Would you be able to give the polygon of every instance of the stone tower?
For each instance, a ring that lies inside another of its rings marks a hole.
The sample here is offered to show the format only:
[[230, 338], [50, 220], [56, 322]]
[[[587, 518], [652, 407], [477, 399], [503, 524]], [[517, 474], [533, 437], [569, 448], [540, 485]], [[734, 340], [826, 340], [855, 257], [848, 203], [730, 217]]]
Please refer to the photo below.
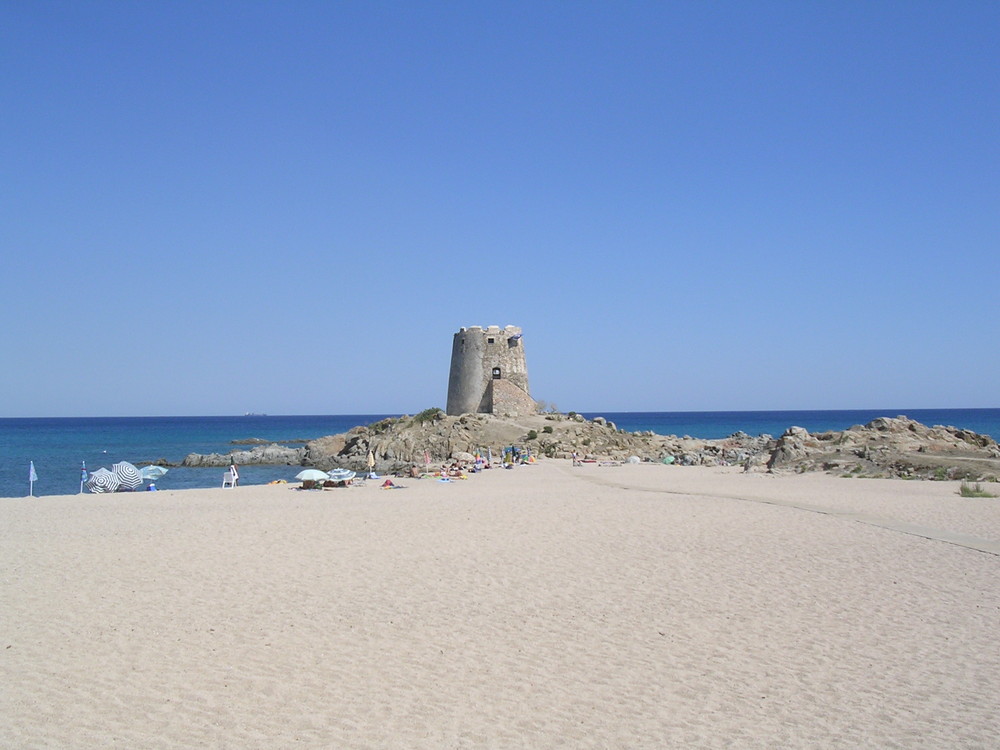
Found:
[[446, 412], [449, 416], [470, 413], [491, 413], [501, 415], [521, 415], [535, 412], [536, 405], [529, 395], [528, 377], [521, 329], [514, 326], [482, 328], [478, 325], [462, 329], [454, 335], [450, 371]]

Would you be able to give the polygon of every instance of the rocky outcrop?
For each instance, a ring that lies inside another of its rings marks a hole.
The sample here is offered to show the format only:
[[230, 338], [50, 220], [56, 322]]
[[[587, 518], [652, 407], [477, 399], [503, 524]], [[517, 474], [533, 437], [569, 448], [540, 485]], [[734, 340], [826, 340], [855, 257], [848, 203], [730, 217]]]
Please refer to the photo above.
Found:
[[854, 476], [944, 479], [996, 480], [1000, 473], [1000, 447], [991, 437], [952, 427], [940, 426], [929, 427], [904, 416], [878, 418], [863, 426], [855, 426], [840, 432], [809, 433], [801, 427], [792, 427], [780, 437], [767, 462], [768, 469], [802, 472], [819, 470]]
[[233, 463], [241, 465], [301, 465], [306, 454], [308, 448], [292, 448], [276, 444], [257, 445], [250, 450], [234, 450], [227, 454], [190, 454], [182, 461], [181, 466], [190, 467], [214, 467], [227, 466]]
[[928, 427], [905, 417], [883, 418], [839, 432], [810, 433], [802, 427], [790, 427], [777, 441], [768, 435], [752, 436], [740, 432], [719, 440], [659, 435], [649, 432], [628, 433], [600, 416], [590, 421], [576, 414], [535, 414], [513, 418], [479, 413], [451, 417], [436, 409], [418, 415], [387, 419], [340, 434], [309, 441], [300, 448], [272, 444], [224, 454], [188, 455], [182, 466], [224, 466], [230, 463], [302, 465], [327, 470], [338, 467], [366, 472], [370, 453], [378, 473], [392, 473], [430, 462], [467, 461], [478, 452], [491, 452], [497, 461], [504, 446], [515, 445], [541, 456], [568, 458], [575, 453], [584, 458], [624, 461], [635, 457], [642, 461], [711, 466], [722, 465], [741, 466], [747, 471], [827, 471], [849, 476], [882, 476], [941, 479], [962, 478], [987, 481], [1000, 475], [1000, 449], [990, 437], [951, 427]]

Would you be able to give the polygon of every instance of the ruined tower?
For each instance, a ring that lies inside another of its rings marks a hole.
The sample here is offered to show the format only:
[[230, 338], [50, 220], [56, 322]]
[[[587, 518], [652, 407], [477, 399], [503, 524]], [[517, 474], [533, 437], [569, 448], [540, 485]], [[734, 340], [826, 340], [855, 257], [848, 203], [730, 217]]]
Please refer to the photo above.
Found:
[[535, 412], [536, 405], [529, 395], [528, 377], [521, 329], [514, 326], [482, 328], [478, 325], [462, 329], [454, 335], [450, 371], [446, 412], [449, 416], [470, 413], [490, 413], [502, 415], [518, 415]]

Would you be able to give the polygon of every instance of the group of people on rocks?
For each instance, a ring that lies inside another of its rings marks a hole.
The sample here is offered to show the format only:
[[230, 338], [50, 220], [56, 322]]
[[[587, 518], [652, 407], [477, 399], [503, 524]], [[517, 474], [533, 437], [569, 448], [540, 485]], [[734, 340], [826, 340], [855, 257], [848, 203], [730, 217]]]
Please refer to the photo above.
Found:
[[[462, 462], [458, 460], [442, 464], [438, 470], [432, 471], [425, 467], [415, 464], [411, 465], [407, 474], [411, 478], [420, 478], [426, 476], [430, 476], [454, 478], [463, 478], [469, 473], [477, 473], [494, 467], [493, 463], [481, 454], [477, 454], [472, 462]], [[532, 463], [534, 459], [529, 452], [524, 451], [520, 448], [512, 445], [504, 448], [502, 456], [502, 467], [510, 468], [518, 464]]]

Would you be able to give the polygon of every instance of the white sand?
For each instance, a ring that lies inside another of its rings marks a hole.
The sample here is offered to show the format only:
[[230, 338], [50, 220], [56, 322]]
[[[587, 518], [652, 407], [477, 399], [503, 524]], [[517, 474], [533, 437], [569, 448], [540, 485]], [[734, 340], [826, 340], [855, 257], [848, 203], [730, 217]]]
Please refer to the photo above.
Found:
[[[1000, 733], [1000, 555], [982, 551], [1000, 543], [1000, 500], [961, 499], [955, 483], [849, 480], [816, 475], [779, 477], [666, 466], [573, 467], [550, 460], [533, 467], [490, 471], [461, 483], [403, 480], [409, 489], [300, 492], [285, 486], [0, 501], [0, 746], [7, 748], [229, 748], [870, 747], [995, 747]], [[963, 546], [925, 536], [960, 537]]]

